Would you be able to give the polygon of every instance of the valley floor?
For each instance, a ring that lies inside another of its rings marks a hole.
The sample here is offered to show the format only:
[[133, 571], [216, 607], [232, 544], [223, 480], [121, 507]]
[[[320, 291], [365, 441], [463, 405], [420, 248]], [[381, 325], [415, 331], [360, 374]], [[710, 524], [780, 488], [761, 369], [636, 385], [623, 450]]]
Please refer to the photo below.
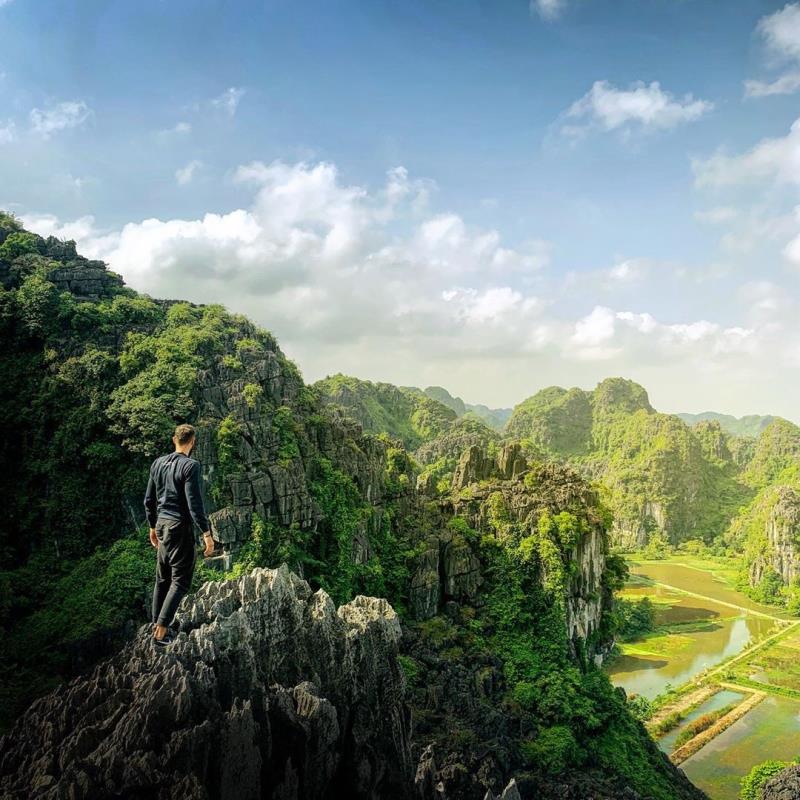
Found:
[[631, 579], [619, 596], [630, 600], [648, 596], [655, 607], [655, 629], [619, 646], [619, 655], [606, 667], [614, 683], [624, 687], [629, 695], [639, 694], [653, 701], [654, 711], [646, 725], [661, 747], [712, 800], [737, 800], [742, 779], [754, 765], [768, 759], [791, 760], [800, 754], [800, 621], [794, 620], [782, 609], [756, 603], [735, 589], [736, 564], [733, 560], [676, 555], [659, 561], [630, 560]]

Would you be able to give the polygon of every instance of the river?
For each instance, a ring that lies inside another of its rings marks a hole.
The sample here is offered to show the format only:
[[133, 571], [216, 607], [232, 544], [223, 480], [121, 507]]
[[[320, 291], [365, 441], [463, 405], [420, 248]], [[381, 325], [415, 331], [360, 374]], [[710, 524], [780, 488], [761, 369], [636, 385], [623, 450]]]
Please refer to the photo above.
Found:
[[[629, 695], [634, 693], [653, 698], [671, 685], [676, 687], [728, 657], [737, 654], [751, 641], [761, 639], [774, 628], [778, 619], [788, 617], [781, 610], [753, 602], [708, 571], [673, 562], [632, 562], [630, 581], [623, 594], [628, 597], [650, 596], [656, 605], [656, 624], [690, 623], [676, 631], [653, 635], [623, 645], [623, 654], [609, 665], [608, 672], [614, 684], [624, 687]], [[737, 800], [741, 779], [753, 765], [769, 758], [790, 759], [800, 755], [800, 702], [788, 698], [771, 696], [681, 765], [688, 777], [714, 800]], [[661, 740], [660, 745], [668, 753], [681, 729], [700, 714], [719, 708], [736, 699], [735, 693], [724, 691], [707, 701], [680, 725]]]

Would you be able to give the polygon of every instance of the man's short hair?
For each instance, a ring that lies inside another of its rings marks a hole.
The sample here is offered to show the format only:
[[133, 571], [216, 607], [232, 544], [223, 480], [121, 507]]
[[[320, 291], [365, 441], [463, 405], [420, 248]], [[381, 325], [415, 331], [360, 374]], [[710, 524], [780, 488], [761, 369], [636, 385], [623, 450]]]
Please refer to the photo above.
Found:
[[185, 445], [195, 437], [196, 433], [195, 428], [189, 424], [181, 424], [176, 427], [174, 434], [174, 438], [179, 445]]

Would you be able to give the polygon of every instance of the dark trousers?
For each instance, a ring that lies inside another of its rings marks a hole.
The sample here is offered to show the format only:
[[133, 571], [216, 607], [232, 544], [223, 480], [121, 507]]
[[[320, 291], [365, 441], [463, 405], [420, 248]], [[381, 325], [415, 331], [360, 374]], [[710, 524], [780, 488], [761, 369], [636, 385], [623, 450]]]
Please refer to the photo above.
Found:
[[153, 594], [152, 619], [154, 623], [165, 626], [169, 626], [181, 601], [191, 586], [195, 563], [195, 550], [193, 533], [191, 523], [167, 518], [159, 518], [156, 527], [158, 541], [156, 580]]

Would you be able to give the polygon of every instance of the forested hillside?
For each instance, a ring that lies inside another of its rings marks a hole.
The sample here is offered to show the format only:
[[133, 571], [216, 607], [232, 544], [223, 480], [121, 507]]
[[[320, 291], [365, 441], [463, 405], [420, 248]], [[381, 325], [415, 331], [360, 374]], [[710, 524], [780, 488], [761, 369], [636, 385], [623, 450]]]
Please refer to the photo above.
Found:
[[[365, 421], [370, 431], [416, 430], [412, 443], [414, 457], [422, 469], [418, 483], [426, 492], [447, 492], [460, 454], [474, 443], [492, 450], [505, 441], [521, 441], [529, 459], [568, 462], [597, 484], [613, 516], [612, 543], [627, 551], [647, 546], [653, 554], [691, 539], [723, 552], [741, 559], [741, 587], [758, 600], [798, 607], [800, 564], [800, 525], [795, 511], [800, 465], [800, 428], [784, 419], [767, 417], [743, 420], [760, 431], [757, 437], [731, 434], [729, 421], [709, 415], [689, 426], [677, 415], [660, 414], [652, 407], [644, 387], [620, 378], [606, 379], [592, 391], [548, 387], [516, 406], [503, 432], [498, 433], [464, 410], [467, 405], [439, 387], [423, 392], [339, 377], [354, 389], [350, 395], [331, 393], [329, 380], [318, 385], [326, 402], [335, 403], [345, 415]], [[387, 408], [379, 402], [391, 392], [405, 399], [386, 412], [363, 414], [368, 397], [374, 407]], [[414, 421], [422, 417], [421, 406], [439, 423], [422, 427]]]
[[[608, 553], [610, 515], [594, 489], [569, 467], [526, 455], [524, 449], [429, 397], [337, 377], [309, 388], [269, 333], [220, 307], [154, 300], [130, 290], [102, 264], [81, 259], [72, 244], [27, 233], [10, 215], [0, 217], [0, 289], [2, 439], [0, 481], [10, 504], [0, 524], [3, 726], [8, 726], [33, 698], [117, 649], [145, 619], [154, 562], [140, 505], [150, 459], [167, 447], [174, 424], [191, 421], [199, 430], [198, 448], [214, 535], [225, 549], [227, 575], [201, 566], [196, 582], [248, 575], [250, 569], [284, 564], [341, 604], [363, 593], [388, 599], [403, 621], [400, 662], [405, 678], [399, 702], [415, 719], [409, 753], [431, 787], [441, 782], [450, 798], [481, 798], [516, 777], [524, 797], [688, 798], [701, 796], [658, 750], [599, 668], [618, 624], [612, 595], [625, 576], [624, 561]], [[36, 713], [2, 741], [2, 779], [9, 788], [23, 785], [33, 740]], [[408, 447], [440, 467], [422, 477]], [[111, 697], [102, 707], [112, 720], [122, 699]], [[61, 722], [59, 694], [44, 703]]]
[[[663, 547], [694, 539], [741, 559], [741, 587], [758, 600], [773, 603], [787, 603], [794, 609], [800, 608], [798, 580], [800, 573], [800, 516], [797, 512], [798, 475], [800, 468], [800, 428], [784, 419], [771, 417], [743, 418], [737, 427], [723, 415], [701, 414], [691, 427], [676, 415], [660, 414], [653, 409], [644, 389], [631, 381], [615, 378], [601, 382], [595, 390], [546, 388], [516, 407], [505, 432], [523, 441], [528, 449], [570, 463], [600, 483], [614, 518], [612, 541], [625, 550], [649, 546], [652, 553]], [[757, 436], [735, 435], [732, 430], [758, 432]]]

